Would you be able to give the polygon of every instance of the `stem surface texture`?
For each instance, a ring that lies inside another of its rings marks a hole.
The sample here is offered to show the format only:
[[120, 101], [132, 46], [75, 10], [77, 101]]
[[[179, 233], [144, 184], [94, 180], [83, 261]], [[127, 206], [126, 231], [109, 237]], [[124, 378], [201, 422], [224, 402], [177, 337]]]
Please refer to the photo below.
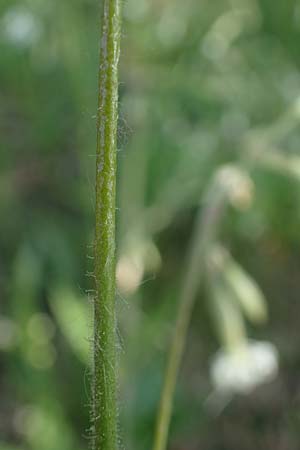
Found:
[[118, 65], [120, 42], [120, 0], [103, 0], [102, 5], [102, 26], [100, 52], [98, 109], [97, 114], [97, 147], [96, 170], [96, 210], [95, 239], [95, 277], [96, 291], [94, 303], [94, 329], [92, 407], [92, 450], [117, 450], [117, 392], [116, 369], [116, 323], [115, 300], [115, 220], [116, 198], [116, 168], [118, 101]]

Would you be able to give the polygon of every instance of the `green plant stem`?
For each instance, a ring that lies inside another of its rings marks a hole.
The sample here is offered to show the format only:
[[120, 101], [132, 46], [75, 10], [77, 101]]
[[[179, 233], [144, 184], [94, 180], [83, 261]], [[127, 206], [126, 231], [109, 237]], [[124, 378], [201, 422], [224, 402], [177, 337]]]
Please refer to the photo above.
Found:
[[96, 292], [94, 304], [94, 330], [92, 408], [92, 449], [97, 450], [116, 450], [117, 446], [116, 363], [116, 324], [115, 301], [115, 236], [116, 156], [118, 108], [118, 65], [120, 42], [120, 24], [121, 20], [120, 5], [120, 0], [104, 0], [101, 4], [103, 5], [99, 76], [99, 91], [97, 121], [96, 193], [95, 256], [95, 274]]
[[163, 385], [154, 438], [153, 450], [165, 450], [167, 445], [167, 440], [172, 410], [172, 406], [175, 389], [179, 368], [183, 353], [190, 319], [196, 296], [203, 274], [205, 266], [207, 252], [215, 238], [221, 220], [225, 209], [227, 193], [220, 182], [218, 176], [209, 189], [206, 199], [207, 205], [198, 213], [185, 267], [185, 276], [183, 280], [179, 298], [179, 304], [176, 322], [170, 348], [165, 372]]

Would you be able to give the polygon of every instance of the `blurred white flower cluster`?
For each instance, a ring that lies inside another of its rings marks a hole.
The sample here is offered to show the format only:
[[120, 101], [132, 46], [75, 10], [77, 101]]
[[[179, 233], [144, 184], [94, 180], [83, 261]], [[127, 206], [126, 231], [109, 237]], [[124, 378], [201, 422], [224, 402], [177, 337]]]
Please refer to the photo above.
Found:
[[236, 393], [249, 394], [259, 385], [273, 380], [276, 376], [278, 372], [278, 352], [274, 345], [269, 342], [249, 340], [235, 348], [229, 351], [219, 351], [215, 356], [212, 361], [210, 369], [210, 375], [215, 388], [218, 392], [232, 394]]
[[133, 294], [138, 288], [141, 283], [145, 273], [153, 273], [157, 272], [161, 264], [161, 257], [159, 251], [154, 242], [149, 239], [138, 237], [138, 233], [136, 237], [135, 235], [130, 235], [126, 242], [126, 247], [117, 261], [116, 276], [118, 289], [124, 294]]
[[4, 14], [1, 21], [1, 26], [3, 37], [10, 43], [19, 47], [28, 47], [35, 43], [40, 36], [41, 32], [41, 23], [39, 19], [30, 11], [24, 8], [9, 8]]

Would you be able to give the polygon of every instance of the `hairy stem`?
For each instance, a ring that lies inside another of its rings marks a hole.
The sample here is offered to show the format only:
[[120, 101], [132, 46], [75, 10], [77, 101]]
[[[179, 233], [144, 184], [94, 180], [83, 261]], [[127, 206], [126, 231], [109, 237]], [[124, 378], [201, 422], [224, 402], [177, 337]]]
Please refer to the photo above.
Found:
[[115, 212], [116, 168], [117, 125], [118, 113], [118, 65], [120, 41], [120, 0], [105, 0], [101, 2], [103, 10], [102, 15], [102, 27], [100, 53], [98, 109], [97, 114], [97, 147], [96, 170], [96, 213], [95, 236], [95, 274], [96, 292], [94, 304], [94, 347], [93, 351], [92, 424], [92, 449], [97, 450], [116, 450], [117, 446], [116, 365], [116, 324], [115, 301]]
[[188, 328], [192, 311], [199, 286], [202, 279], [207, 252], [216, 235], [220, 221], [222, 218], [226, 203], [226, 193], [219, 181], [218, 175], [209, 190], [206, 200], [207, 204], [203, 211], [199, 211], [196, 221], [193, 235], [187, 257], [185, 268], [185, 276], [183, 280], [179, 298], [179, 303], [176, 322], [170, 348], [165, 372], [163, 385], [154, 438], [153, 450], [165, 450], [167, 445], [167, 441], [170, 422], [172, 411], [172, 406], [175, 389], [179, 368], [183, 353]]

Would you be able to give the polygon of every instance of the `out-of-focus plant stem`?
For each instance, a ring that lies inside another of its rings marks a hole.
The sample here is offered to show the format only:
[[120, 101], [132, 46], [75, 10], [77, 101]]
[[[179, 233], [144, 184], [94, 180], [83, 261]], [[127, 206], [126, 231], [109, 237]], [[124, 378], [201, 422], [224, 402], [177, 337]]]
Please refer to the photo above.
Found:
[[228, 192], [222, 182], [222, 170], [217, 175], [209, 189], [206, 198], [206, 206], [199, 211], [196, 221], [192, 238], [188, 252], [185, 268], [185, 274], [180, 292], [177, 318], [170, 347], [164, 379], [154, 438], [153, 450], [165, 450], [167, 445], [168, 434], [172, 410], [172, 406], [175, 389], [179, 368], [183, 353], [190, 319], [197, 292], [202, 279], [206, 261], [207, 252], [214, 241], [227, 204]]
[[118, 108], [118, 65], [120, 42], [120, 25], [121, 21], [120, 0], [105, 0], [101, 2], [102, 8], [102, 24], [99, 75], [99, 91], [97, 121], [96, 193], [95, 268], [95, 275], [96, 291], [94, 303], [94, 329], [92, 407], [92, 449], [97, 450], [117, 450], [116, 361], [116, 325], [115, 302], [115, 209], [117, 130]]

